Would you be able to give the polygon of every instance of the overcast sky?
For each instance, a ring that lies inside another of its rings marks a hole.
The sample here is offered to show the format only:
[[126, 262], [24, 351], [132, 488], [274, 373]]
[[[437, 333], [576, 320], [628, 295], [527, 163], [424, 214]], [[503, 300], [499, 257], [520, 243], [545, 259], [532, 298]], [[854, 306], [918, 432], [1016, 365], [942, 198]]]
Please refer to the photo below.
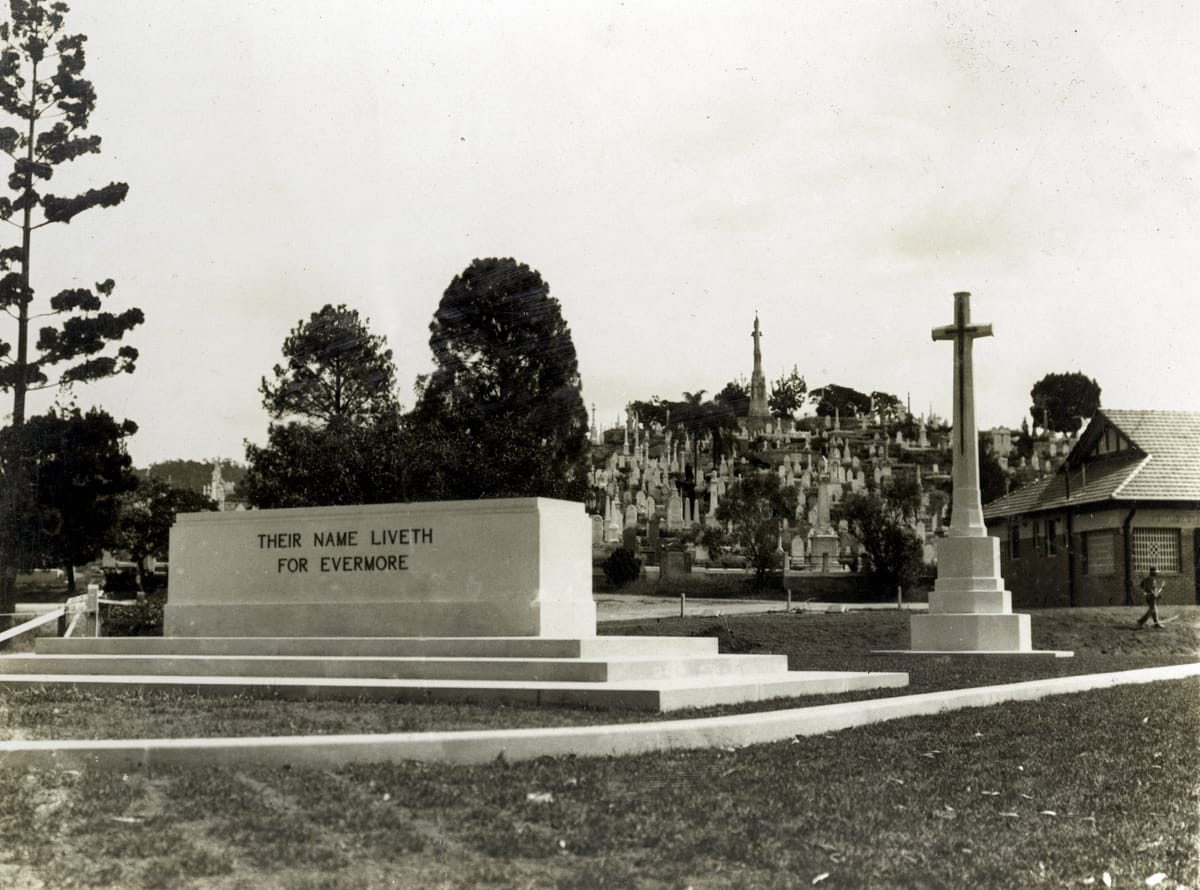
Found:
[[759, 313], [768, 380], [796, 365], [812, 387], [831, 382], [910, 397], [914, 412], [951, 413], [951, 346], [931, 341], [930, 329], [951, 322], [953, 291], [971, 290], [974, 320], [993, 323], [995, 338], [976, 342], [977, 416], [982, 427], [1020, 424], [1033, 383], [1047, 372], [1080, 370], [1099, 381], [1106, 407], [1200, 409], [1197, 284], [1200, 279], [1200, 5], [1188, 2], [965, 3], [667, 2], [508, 2], [72, 0], [71, 30], [88, 34], [88, 71], [100, 98], [91, 129], [103, 137], [103, 154], [78, 161], [68, 180], [84, 187], [127, 180], [127, 202], [42, 231], [33, 253], [34, 284], [42, 297], [71, 284], [117, 279], [114, 307], [141, 306], [148, 320], [131, 338], [142, 354], [135, 375], [77, 388], [76, 397], [141, 425], [129, 448], [138, 466], [170, 458], [244, 458], [243, 441], [265, 442], [267, 419], [258, 390], [291, 327], [328, 302], [356, 307], [395, 352], [404, 403], [412, 406], [411, 382], [431, 365], [427, 328], [446, 284], [476, 256], [512, 256], [540, 271], [561, 303], [579, 355], [585, 400], [610, 427], [629, 400], [719, 388], [751, 370], [753, 314]]

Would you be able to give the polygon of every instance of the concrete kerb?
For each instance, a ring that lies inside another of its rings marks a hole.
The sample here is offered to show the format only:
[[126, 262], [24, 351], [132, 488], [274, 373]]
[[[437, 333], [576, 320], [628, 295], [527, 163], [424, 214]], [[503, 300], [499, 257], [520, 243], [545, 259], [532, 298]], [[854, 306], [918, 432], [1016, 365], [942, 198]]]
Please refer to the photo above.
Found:
[[477, 764], [502, 758], [513, 761], [549, 756], [621, 756], [659, 751], [742, 746], [836, 731], [890, 720], [1112, 687], [1200, 676], [1200, 663], [1067, 677], [822, 706], [719, 717], [598, 726], [362, 735], [181, 739], [0, 741], [0, 768], [151, 767], [169, 765], [248, 765], [332, 767], [349, 763], [419, 761]]

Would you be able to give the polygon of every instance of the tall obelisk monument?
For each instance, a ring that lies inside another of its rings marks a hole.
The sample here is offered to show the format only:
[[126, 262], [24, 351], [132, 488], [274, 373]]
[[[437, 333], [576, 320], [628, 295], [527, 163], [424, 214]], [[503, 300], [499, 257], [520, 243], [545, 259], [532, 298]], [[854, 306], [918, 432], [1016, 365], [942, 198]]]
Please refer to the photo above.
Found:
[[766, 383], [762, 368], [762, 359], [760, 343], [761, 334], [758, 316], [756, 312], [752, 335], [754, 343], [753, 358], [753, 367], [750, 384], [750, 396], [747, 426], [755, 432], [762, 432], [771, 418], [767, 400]]
[[954, 350], [953, 406], [952, 515], [946, 537], [937, 540], [938, 571], [934, 589], [930, 594], [928, 614], [912, 616], [910, 626], [912, 652], [1032, 652], [1030, 616], [1012, 613], [1010, 592], [1005, 589], [1000, 570], [999, 539], [988, 535], [983, 518], [979, 480], [978, 440], [975, 420], [972, 354], [973, 339], [992, 336], [991, 325], [970, 323], [970, 293], [954, 293], [954, 324], [933, 329], [933, 341], [951, 340]]

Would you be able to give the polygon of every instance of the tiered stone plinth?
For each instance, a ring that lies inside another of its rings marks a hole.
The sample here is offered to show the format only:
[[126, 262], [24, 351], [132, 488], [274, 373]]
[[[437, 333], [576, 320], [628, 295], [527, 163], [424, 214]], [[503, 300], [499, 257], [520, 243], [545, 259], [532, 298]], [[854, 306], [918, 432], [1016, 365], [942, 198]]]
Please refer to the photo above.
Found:
[[250, 694], [291, 699], [498, 703], [669, 711], [782, 698], [907, 686], [906, 672], [789, 671], [786, 655], [719, 654], [716, 638], [595, 636], [571, 639], [538, 637], [354, 638], [226, 637], [38, 639], [36, 654], [0, 656], [0, 689], [61, 685], [90, 689], [171, 689], [213, 696]]
[[1030, 616], [1012, 613], [1010, 592], [1004, 589], [1000, 572], [999, 539], [987, 537], [948, 537], [937, 541], [938, 575], [926, 614], [911, 616], [911, 643], [913, 651], [1032, 652]]
[[598, 637], [591, 585], [590, 523], [581, 504], [538, 498], [356, 506], [181, 515], [171, 531], [170, 585], [162, 638], [39, 639], [35, 655], [0, 656], [0, 686], [72, 685], [88, 688], [173, 688], [214, 695], [250, 692], [295, 698], [500, 702], [671, 710], [908, 684], [906, 673], [789, 671], [786, 655], [720, 655], [716, 638]]

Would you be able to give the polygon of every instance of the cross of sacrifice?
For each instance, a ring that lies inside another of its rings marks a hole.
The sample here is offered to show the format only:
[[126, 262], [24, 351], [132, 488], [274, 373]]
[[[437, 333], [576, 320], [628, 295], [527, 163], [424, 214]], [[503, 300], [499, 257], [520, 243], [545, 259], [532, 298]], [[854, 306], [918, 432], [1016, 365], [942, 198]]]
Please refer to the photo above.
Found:
[[946, 340], [955, 340], [954, 383], [954, 412], [953, 423], [958, 435], [959, 453], [965, 455], [975, 433], [973, 397], [972, 352], [971, 341], [976, 338], [993, 336], [991, 324], [970, 324], [970, 292], [956, 292], [954, 296], [955, 324], [933, 328], [932, 337], [933, 341]]

